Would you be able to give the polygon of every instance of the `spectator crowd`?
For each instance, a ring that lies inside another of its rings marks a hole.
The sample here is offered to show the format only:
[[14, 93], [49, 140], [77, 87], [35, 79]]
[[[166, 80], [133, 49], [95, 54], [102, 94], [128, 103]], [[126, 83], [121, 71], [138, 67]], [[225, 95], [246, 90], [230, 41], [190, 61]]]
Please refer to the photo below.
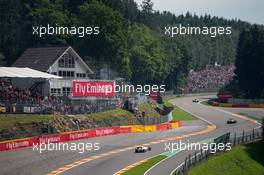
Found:
[[187, 80], [187, 86], [188, 92], [192, 92], [207, 91], [214, 90], [220, 88], [226, 84], [231, 80], [234, 75], [234, 69], [235, 69], [234, 65], [223, 66], [217, 65], [211, 66], [213, 65], [207, 65], [205, 69], [198, 71], [190, 70]]
[[1, 103], [16, 104], [32, 104], [41, 103], [44, 99], [44, 97], [40, 94], [36, 92], [31, 92], [30, 90], [26, 89], [20, 89], [10, 83], [4, 82], [5, 81], [0, 81], [0, 99]]
[[20, 89], [14, 85], [8, 82], [0, 81], [0, 107], [4, 107], [7, 113], [11, 112], [20, 113], [47, 113], [58, 112], [62, 114], [79, 114], [88, 113], [99, 112], [120, 107], [120, 101], [118, 98], [112, 99], [86, 100], [76, 103], [72, 101], [69, 97], [65, 96], [44, 96], [40, 93], [26, 89]]

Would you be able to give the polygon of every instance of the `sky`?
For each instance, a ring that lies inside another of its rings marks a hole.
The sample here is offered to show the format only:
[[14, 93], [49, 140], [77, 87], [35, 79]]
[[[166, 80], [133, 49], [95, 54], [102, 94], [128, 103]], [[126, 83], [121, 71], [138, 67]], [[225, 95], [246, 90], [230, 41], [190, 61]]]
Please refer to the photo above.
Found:
[[[184, 14], [188, 11], [192, 13], [196, 13], [198, 15], [205, 14], [205, 13], [209, 14], [213, 16], [223, 17], [229, 19], [233, 19], [237, 18], [251, 23], [264, 24], [264, 0], [151, 0], [154, 4], [154, 10], [165, 11], [163, 10], [169, 11], [177, 15]], [[142, 0], [134, 0], [139, 4], [141, 4]]]

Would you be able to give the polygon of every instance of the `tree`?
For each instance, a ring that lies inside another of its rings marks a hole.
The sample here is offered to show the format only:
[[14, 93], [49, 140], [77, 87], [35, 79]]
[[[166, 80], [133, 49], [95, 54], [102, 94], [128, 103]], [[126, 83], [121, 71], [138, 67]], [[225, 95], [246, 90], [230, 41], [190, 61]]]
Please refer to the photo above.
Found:
[[166, 57], [165, 52], [160, 43], [160, 38], [153, 33], [150, 29], [143, 25], [135, 25], [131, 27], [131, 31], [129, 43], [129, 48], [131, 48], [129, 52], [131, 65], [132, 73], [131, 81], [136, 84], [147, 84], [145, 83], [154, 84], [158, 84], [163, 83], [165, 79], [168, 74], [168, 64], [166, 61]]
[[245, 92], [248, 98], [260, 98], [264, 89], [264, 68], [263, 70], [264, 64], [264, 32], [263, 27], [257, 26], [255, 25], [247, 30], [243, 30], [240, 35], [237, 52], [236, 64], [236, 68], [235, 73], [238, 80], [239, 87]]
[[0, 66], [5, 66], [5, 64], [6, 64], [4, 55], [0, 52]]
[[13, 0], [1, 0], [0, 3], [0, 49], [3, 54], [7, 58], [6, 61], [8, 65], [9, 65], [14, 62], [15, 59], [21, 48], [21, 45], [23, 45], [24, 41], [22, 38], [24, 29], [24, 23], [22, 23], [23, 20], [21, 19], [22, 9], [22, 3], [21, 1]]
[[153, 28], [155, 26], [153, 16], [153, 2], [150, 1], [152, 0], [143, 0], [142, 4], [141, 5], [142, 10], [141, 13], [141, 22], [143, 22], [143, 23], [151, 28]]
[[143, 0], [142, 5], [141, 3], [142, 11], [147, 14], [151, 14], [153, 11], [153, 2], [150, 1], [152, 0]]

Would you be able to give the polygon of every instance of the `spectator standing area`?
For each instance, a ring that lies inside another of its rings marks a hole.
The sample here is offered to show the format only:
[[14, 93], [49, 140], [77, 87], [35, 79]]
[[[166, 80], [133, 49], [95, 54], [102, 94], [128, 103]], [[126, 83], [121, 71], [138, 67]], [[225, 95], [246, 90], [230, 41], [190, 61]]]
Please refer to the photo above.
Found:
[[208, 65], [207, 65], [205, 69], [198, 71], [191, 70], [189, 73], [187, 80], [188, 84], [187, 85], [188, 92], [202, 92], [217, 91], [227, 83], [231, 80], [234, 74], [234, 69], [235, 69], [234, 65], [224, 66], [214, 65], [216, 66]]

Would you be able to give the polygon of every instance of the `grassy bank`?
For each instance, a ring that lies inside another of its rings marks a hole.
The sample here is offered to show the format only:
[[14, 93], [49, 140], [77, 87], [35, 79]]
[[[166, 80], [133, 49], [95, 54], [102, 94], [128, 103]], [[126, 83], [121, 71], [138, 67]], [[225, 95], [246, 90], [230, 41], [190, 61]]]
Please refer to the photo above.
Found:
[[17, 123], [25, 124], [35, 122], [47, 122], [51, 117], [51, 115], [35, 115], [17, 114], [10, 114], [4, 115], [6, 114], [1, 114], [0, 117], [0, 128], [10, 128], [14, 127]]
[[125, 110], [118, 108], [119, 109], [115, 109], [103, 112], [94, 113], [87, 115], [81, 115], [83, 116], [91, 121], [92, 121], [96, 124], [100, 126], [100, 125], [102, 126], [113, 125], [117, 124], [122, 123], [122, 122], [127, 123], [128, 121], [135, 120], [135, 118], [134, 114], [126, 110]]
[[178, 107], [175, 107], [172, 112], [173, 120], [194, 120], [195, 118], [195, 117], [188, 113]]
[[151, 118], [152, 117], [159, 116], [159, 113], [150, 105], [152, 104], [140, 104], [138, 109], [140, 113], [145, 112], [145, 117], [147, 117]]
[[[133, 124], [137, 121], [133, 113], [122, 109], [115, 109], [104, 112], [101, 112], [89, 114], [75, 115], [66, 116], [66, 115], [57, 116], [49, 115], [40, 115], [20, 114], [0, 115], [0, 140], [7, 140], [28, 137], [36, 136], [44, 134], [49, 134], [65, 132], [79, 130], [89, 129], [101, 127], [107, 127], [121, 125]], [[49, 125], [44, 125], [43, 122], [49, 123]]]
[[224, 175], [222, 174], [229, 175], [263, 175], [264, 173], [264, 152], [263, 150], [264, 146], [264, 142], [262, 141], [263, 142], [258, 142], [242, 146], [239, 146], [234, 148], [229, 152], [223, 154], [217, 155], [208, 160], [208, 162], [205, 162], [198, 166], [191, 169], [189, 173], [189, 175]]
[[157, 156], [149, 160], [148, 161], [141, 164], [137, 166], [122, 174], [123, 175], [142, 175], [150, 168], [154, 165], [167, 157], [168, 156], [162, 155], [158, 155], [160, 156]]
[[167, 97], [163, 99], [164, 103], [163, 104], [159, 104], [159, 107], [163, 108], [164, 106], [168, 107], [172, 107], [173, 108], [172, 112], [173, 120], [192, 120], [197, 119], [194, 116], [188, 113], [176, 106], [169, 102], [171, 100], [176, 98], [180, 98], [178, 97]]

